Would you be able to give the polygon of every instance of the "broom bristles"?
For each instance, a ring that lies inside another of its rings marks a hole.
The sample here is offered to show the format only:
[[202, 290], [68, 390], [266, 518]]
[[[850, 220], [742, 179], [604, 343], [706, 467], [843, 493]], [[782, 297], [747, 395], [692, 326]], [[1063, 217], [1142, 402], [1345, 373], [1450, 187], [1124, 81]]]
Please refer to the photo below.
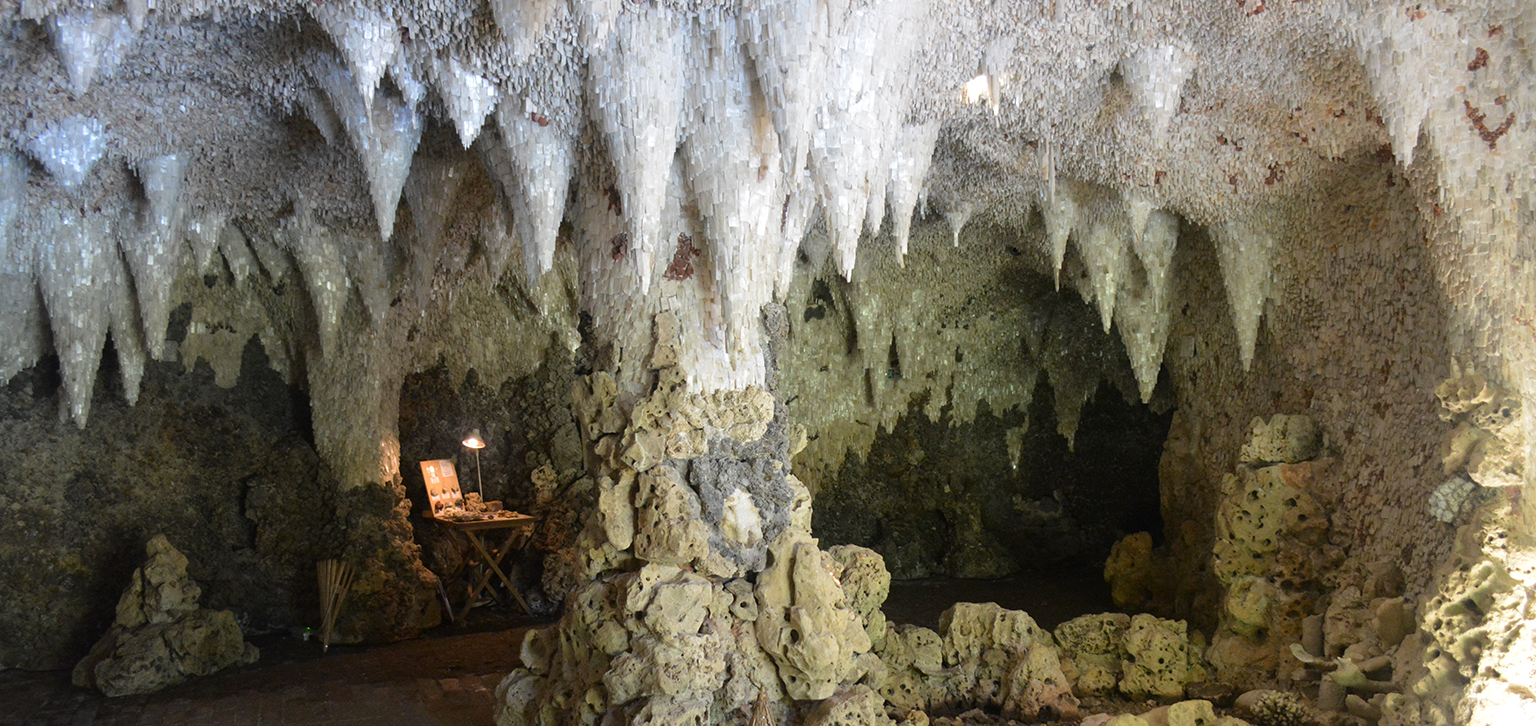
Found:
[[327, 651], [333, 635], [335, 623], [346, 595], [353, 581], [354, 569], [350, 564], [332, 559], [317, 562], [317, 575], [319, 584], [322, 615], [321, 634], [322, 648]]

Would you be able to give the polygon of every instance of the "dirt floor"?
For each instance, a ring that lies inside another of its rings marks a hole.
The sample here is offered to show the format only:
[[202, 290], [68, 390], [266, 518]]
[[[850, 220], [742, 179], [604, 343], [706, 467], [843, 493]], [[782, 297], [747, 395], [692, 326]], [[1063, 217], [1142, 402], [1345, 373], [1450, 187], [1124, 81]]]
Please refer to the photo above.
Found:
[[[547, 623], [476, 609], [463, 627], [447, 626], [416, 640], [380, 646], [335, 646], [323, 655], [318, 643], [279, 635], [252, 639], [263, 653], [256, 664], [144, 696], [111, 699], [71, 685], [69, 671], [0, 671], [0, 726], [73, 726], [77, 725], [146, 726], [193, 724], [201, 726], [436, 726], [490, 726], [496, 684], [518, 664], [518, 649], [526, 629]], [[993, 582], [942, 578], [894, 583], [884, 610], [892, 622], [906, 622], [937, 629], [940, 613], [956, 601], [991, 602], [1028, 612], [1046, 629], [1077, 615], [1110, 610], [1107, 586], [1090, 574], [1021, 575]]]

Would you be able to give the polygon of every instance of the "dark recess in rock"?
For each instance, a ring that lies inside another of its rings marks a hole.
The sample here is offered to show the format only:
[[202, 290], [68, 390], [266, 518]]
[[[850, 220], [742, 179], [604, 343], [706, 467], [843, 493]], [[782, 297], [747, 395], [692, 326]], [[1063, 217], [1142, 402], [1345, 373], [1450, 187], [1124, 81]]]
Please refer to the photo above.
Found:
[[915, 402], [893, 432], [879, 434], [866, 461], [850, 456], [832, 481], [818, 493], [812, 528], [825, 545], [856, 544], [880, 551], [896, 580], [936, 576], [997, 578], [1019, 571], [1101, 567], [1113, 543], [1126, 534], [1147, 530], [1162, 539], [1157, 467], [1172, 413], [1156, 414], [1148, 406], [1128, 403], [1116, 389], [1104, 383], [1084, 408], [1074, 451], [1057, 431], [1050, 386], [1042, 377], [1036, 386], [1018, 468], [1012, 468], [1005, 439], [1006, 430], [1023, 424], [1026, 418], [1016, 411], [999, 416], [983, 403], [974, 423], [953, 427], [947, 417], [935, 423], [922, 414], [922, 401]]

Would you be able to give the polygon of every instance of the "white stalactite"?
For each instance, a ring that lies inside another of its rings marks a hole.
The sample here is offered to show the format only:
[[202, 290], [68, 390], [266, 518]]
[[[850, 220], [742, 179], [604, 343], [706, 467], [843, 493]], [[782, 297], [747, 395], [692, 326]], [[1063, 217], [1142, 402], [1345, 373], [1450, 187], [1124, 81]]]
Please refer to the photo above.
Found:
[[545, 33], [546, 28], [566, 4], [560, 0], [491, 0], [490, 4], [495, 22], [510, 43], [515, 58], [523, 59], [534, 54]]
[[64, 187], [76, 187], [83, 183], [105, 151], [106, 133], [102, 124], [93, 117], [71, 116], [49, 124], [28, 123], [26, 127], [26, 150]]
[[183, 235], [192, 253], [192, 261], [198, 274], [205, 275], [212, 272], [219, 248], [220, 234], [228, 222], [227, 215], [216, 212], [205, 212], [188, 219]]
[[301, 270], [314, 312], [323, 356], [329, 358], [338, 348], [342, 314], [349, 294], [350, 285], [341, 250], [337, 244], [334, 233], [309, 219], [307, 213], [301, 212], [299, 216], [283, 221], [283, 245], [293, 257]]
[[1249, 369], [1253, 360], [1259, 324], [1274, 283], [1271, 259], [1275, 244], [1275, 233], [1267, 216], [1261, 211], [1245, 217], [1227, 220], [1212, 226], [1210, 231], [1214, 241], [1238, 338], [1240, 358], [1245, 371]]
[[820, 0], [753, 0], [745, 4], [740, 16], [744, 38], [751, 54], [780, 140], [781, 162], [787, 177], [794, 178], [806, 167], [816, 112], [821, 100], [827, 69], [830, 40], [827, 34], [831, 4]]
[[79, 97], [87, 92], [93, 80], [110, 76], [130, 51], [142, 22], [132, 23], [128, 17], [114, 13], [92, 10], [83, 10], [76, 13], [54, 15], [48, 18], [46, 26], [55, 49], [70, 81], [73, 96]]
[[417, 108], [426, 95], [427, 87], [410, 56], [410, 46], [403, 45], [389, 64], [389, 75], [407, 105], [413, 109]]
[[589, 54], [595, 53], [606, 47], [613, 31], [622, 6], [622, 0], [570, 0], [571, 11], [577, 17], [578, 41]]
[[1061, 286], [1061, 273], [1070, 237], [1080, 220], [1080, 210], [1075, 198], [1075, 194], [1070, 184], [1052, 182], [1052, 188], [1041, 201], [1042, 218], [1046, 231], [1046, 240], [1051, 259], [1055, 286], [1059, 290]]
[[226, 225], [217, 238], [218, 249], [237, 286], [243, 284], [253, 274], [259, 274], [260, 270], [258, 261], [252, 252], [244, 235], [232, 225]]
[[1154, 138], [1162, 139], [1173, 117], [1179, 109], [1182, 86], [1192, 73], [1195, 65], [1194, 59], [1182, 49], [1171, 45], [1163, 45], [1144, 49], [1122, 60], [1120, 66], [1123, 80], [1132, 98], [1150, 125]]
[[109, 329], [118, 361], [125, 399], [131, 405], [136, 405], [147, 359], [145, 339], [141, 326], [140, 305], [134, 297], [134, 288], [123, 258], [107, 250], [103, 255], [107, 271], [106, 285], [110, 289], [109, 320]]
[[912, 26], [927, 5], [903, 1], [878, 7], [857, 7], [832, 15], [847, 16], [831, 40], [829, 65], [839, 71], [828, 74], [822, 103], [817, 109], [809, 156], [811, 172], [817, 183], [839, 270], [851, 282], [856, 262], [857, 248], [869, 215], [869, 195], [887, 179], [895, 134], [906, 112], [910, 80], [906, 70], [916, 31]]
[[1466, 59], [1459, 58], [1468, 48], [1458, 32], [1458, 22], [1453, 15], [1437, 12], [1421, 13], [1416, 17], [1393, 4], [1380, 4], [1365, 11], [1364, 17], [1352, 17], [1346, 26], [1355, 29], [1356, 43], [1368, 83], [1379, 104], [1379, 112], [1387, 127], [1397, 161], [1406, 168], [1412, 163], [1421, 127], [1426, 119], [1437, 107], [1455, 103], [1456, 87], [1465, 77]]
[[1104, 332], [1108, 332], [1113, 324], [1118, 289], [1128, 275], [1129, 267], [1130, 242], [1128, 230], [1119, 209], [1100, 203], [1090, 214], [1084, 232], [1075, 238], [1079, 254], [1087, 269], [1089, 288], [1086, 292], [1092, 297], [1098, 308]]
[[63, 380], [63, 405], [60, 410], [61, 418], [67, 415], [82, 429], [89, 416], [94, 383], [110, 322], [109, 309], [113, 300], [113, 293], [109, 255], [116, 255], [111, 246], [111, 231], [107, 215], [98, 213], [83, 217], [72, 209], [53, 207], [41, 211], [33, 226], [37, 239], [33, 246], [37, 278], [49, 319]]
[[496, 105], [499, 95], [496, 85], [474, 70], [466, 66], [457, 59], [451, 57], [446, 60], [440, 60], [433, 65], [434, 77], [440, 96], [446, 105], [464, 148], [468, 149], [479, 135], [486, 118]]
[[650, 6], [620, 15], [606, 49], [588, 59], [589, 110], [607, 142], [609, 155], [614, 167], [629, 241], [625, 261], [637, 272], [642, 295], [649, 292], [656, 254], [667, 246], [662, 238], [661, 219], [681, 127], [683, 60], [683, 36], [679, 18], [664, 7]]
[[137, 307], [142, 315], [142, 331], [149, 353], [158, 360], [163, 354], [165, 333], [169, 319], [171, 296], [184, 248], [176, 235], [180, 228], [181, 206], [180, 197], [189, 156], [183, 153], [163, 155], [140, 162], [136, 168], [148, 202], [139, 224], [125, 227], [119, 237], [119, 245], [132, 274], [133, 289], [137, 294]]
[[[712, 11], [701, 15], [690, 38], [688, 81], [686, 91], [688, 133], [680, 150], [687, 182], [707, 232], [707, 240], [698, 240], [697, 248], [706, 246], [726, 328], [726, 348], [733, 373], [731, 387], [761, 383], [764, 373], [758, 321], [761, 306], [773, 297], [778, 259], [782, 170], [778, 137], [767, 111], [767, 101], [753, 92], [750, 62], [739, 39], [736, 21]], [[681, 239], [663, 257], [688, 254]]]
[[542, 274], [552, 270], [560, 225], [566, 209], [568, 191], [576, 156], [573, 137], [564, 130], [515, 99], [504, 99], [495, 114], [508, 167], [502, 184], [513, 214], [513, 220], [523, 247], [525, 275], [531, 287]]
[[1171, 266], [1178, 235], [1178, 218], [1164, 210], [1153, 210], [1147, 216], [1143, 234], [1133, 239], [1133, 247], [1144, 275], [1131, 275], [1127, 283], [1119, 288], [1119, 298], [1115, 311], [1115, 322], [1137, 381], [1142, 403], [1149, 403], [1155, 389], [1167, 340], [1173, 287]]
[[887, 191], [892, 218], [892, 235], [896, 246], [898, 261], [904, 265], [904, 257], [908, 249], [913, 215], [933, 158], [941, 125], [937, 120], [918, 125], [906, 125], [892, 155], [890, 171], [891, 178]]
[[19, 224], [27, 182], [27, 162], [20, 155], [7, 151], [0, 151], [0, 386], [22, 370], [33, 365], [42, 353], [45, 341], [42, 312], [35, 279], [31, 239], [23, 234]]
[[365, 169], [381, 238], [388, 240], [392, 235], [399, 200], [423, 126], [420, 116], [414, 109], [384, 94], [378, 95], [371, 108], [357, 92], [350, 74], [327, 55], [320, 55], [315, 62], [314, 73], [315, 79], [329, 99]]
[[338, 2], [306, 4], [309, 12], [331, 38], [345, 60], [358, 94], [366, 110], [370, 108], [379, 83], [390, 63], [400, 49], [400, 32], [393, 21], [377, 11], [358, 3]]
[[960, 236], [964, 228], [975, 212], [975, 205], [968, 201], [959, 201], [943, 214], [950, 229], [952, 238], [952, 245], [957, 248], [960, 243]]

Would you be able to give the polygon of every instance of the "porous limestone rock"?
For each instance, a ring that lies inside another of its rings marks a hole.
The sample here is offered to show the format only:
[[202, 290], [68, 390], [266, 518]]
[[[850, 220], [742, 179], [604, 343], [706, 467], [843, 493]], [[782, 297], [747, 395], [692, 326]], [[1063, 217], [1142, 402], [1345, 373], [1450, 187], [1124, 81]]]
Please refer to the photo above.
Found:
[[[1393, 662], [1394, 680], [1408, 687], [1378, 704], [1389, 723], [1472, 724], [1523, 723], [1536, 718], [1536, 705], [1523, 695], [1536, 685], [1536, 634], [1530, 633], [1529, 618], [1536, 591], [1536, 570], [1531, 563], [1528, 540], [1521, 542], [1512, 525], [1531, 514], [1509, 501], [1499, 497], [1477, 508], [1469, 522], [1458, 529], [1453, 556], [1439, 568], [1437, 592], [1419, 608], [1420, 631], [1406, 638]], [[1423, 649], [1412, 647], [1422, 639]]]
[[1222, 587], [1218, 624], [1207, 656], [1223, 680], [1248, 689], [1281, 675], [1296, 664], [1287, 655], [1289, 645], [1302, 640], [1303, 620], [1317, 609], [1319, 585], [1334, 574], [1344, 554], [1331, 540], [1329, 512], [1335, 501], [1314, 483], [1325, 462], [1305, 459], [1320, 453], [1321, 431], [1307, 417], [1276, 415], [1267, 423], [1256, 418], [1236, 472], [1224, 477], [1216, 524], [1213, 569], [1216, 580]]
[[1022, 611], [1005, 610], [996, 604], [957, 603], [941, 615], [941, 633], [908, 625], [892, 626], [878, 653], [890, 671], [880, 692], [893, 707], [904, 709], [939, 709], [962, 710], [976, 707], [998, 709], [1011, 719], [1076, 719], [1080, 708], [1050, 635]]
[[1083, 695], [1101, 696], [1115, 692], [1120, 679], [1122, 661], [1126, 655], [1123, 645], [1123, 637], [1131, 622], [1131, 616], [1121, 613], [1105, 613], [1080, 616], [1058, 625], [1054, 632], [1054, 639], [1061, 651], [1063, 670], [1071, 680], [1074, 692]]
[[146, 544], [147, 563], [134, 571], [129, 584], [118, 603], [116, 620], [110, 630], [75, 668], [72, 679], [77, 686], [97, 689], [112, 697], [148, 693], [229, 667], [256, 662], [260, 651], [246, 643], [232, 612], [199, 609], [200, 588], [186, 576], [187, 559], [169, 543], [164, 535], [157, 535]]
[[1484, 376], [1468, 371], [1443, 381], [1435, 392], [1442, 404], [1441, 419], [1456, 424], [1456, 429], [1447, 435], [1442, 454], [1442, 466], [1447, 476], [1462, 473], [1473, 482], [1484, 487], [1518, 486], [1524, 483], [1525, 451], [1525, 435], [1521, 426], [1522, 402], [1519, 396], [1487, 381]]
[[1213, 706], [1210, 701], [1200, 700], [1188, 700], [1168, 705], [1166, 726], [1214, 726], [1217, 720]]
[[1133, 714], [1120, 714], [1109, 718], [1103, 722], [1103, 726], [1150, 726], [1149, 722], [1140, 716]]
[[1143, 609], [1156, 599], [1157, 582], [1160, 574], [1150, 532], [1138, 532], [1125, 537], [1114, 544], [1106, 561], [1103, 572], [1104, 579], [1110, 586], [1112, 599], [1116, 606], [1125, 609]]
[[1122, 673], [1119, 688], [1122, 693], [1132, 698], [1143, 699], [1148, 698], [1175, 699], [1183, 696], [1187, 684], [1204, 678], [1197, 654], [1192, 651], [1187, 635], [1186, 622], [1163, 620], [1147, 614], [1138, 614], [1132, 618], [1122, 637], [1122, 643], [1126, 655], [1121, 665]]
[[803, 722], [804, 726], [893, 726], [894, 722], [886, 715], [883, 700], [877, 693], [863, 685], [854, 685], [848, 689], [837, 693], [825, 700], [807, 715]]
[[798, 700], [831, 698], [837, 687], [853, 670], [855, 657], [870, 650], [871, 644], [859, 614], [848, 607], [843, 591], [828, 565], [831, 558], [819, 550], [812, 540], [785, 538], [773, 550], [773, 563], [759, 575], [756, 587], [759, 614], [756, 624], [758, 639], [777, 665], [787, 693]]
[[885, 567], [883, 557], [872, 550], [854, 545], [837, 545], [826, 551], [842, 567], [837, 576], [843, 587], [849, 607], [859, 614], [872, 643], [878, 643], [885, 635], [888, 626], [881, 606], [889, 595], [891, 576]]
[[677, 565], [686, 564], [703, 557], [707, 554], [709, 534], [702, 519], [698, 496], [694, 491], [684, 485], [676, 471], [670, 467], [662, 467], [639, 475], [637, 498], [637, 510], [634, 544], [635, 556], [650, 562]]
[[[552, 725], [620, 718], [639, 723], [730, 723], [763, 712], [778, 722], [788, 718], [819, 719], [821, 723], [884, 723], [883, 701], [872, 689], [887, 680], [885, 664], [870, 653], [870, 632], [884, 629], [879, 607], [889, 589], [889, 576], [876, 554], [858, 547], [824, 553], [809, 536], [809, 495], [788, 472], [788, 435], [775, 398], [761, 389], [701, 394], [691, 391], [669, 354], [653, 356], [657, 375], [647, 391], [626, 400], [610, 374], [596, 373], [574, 383], [571, 395], [597, 481], [596, 505], [574, 543], [546, 567], [546, 589], [554, 567], [569, 584], [566, 612], [558, 624], [526, 639], [524, 667], [508, 675], [498, 690], [497, 723]], [[659, 349], [678, 331], [669, 316], [657, 316], [656, 332]]]

